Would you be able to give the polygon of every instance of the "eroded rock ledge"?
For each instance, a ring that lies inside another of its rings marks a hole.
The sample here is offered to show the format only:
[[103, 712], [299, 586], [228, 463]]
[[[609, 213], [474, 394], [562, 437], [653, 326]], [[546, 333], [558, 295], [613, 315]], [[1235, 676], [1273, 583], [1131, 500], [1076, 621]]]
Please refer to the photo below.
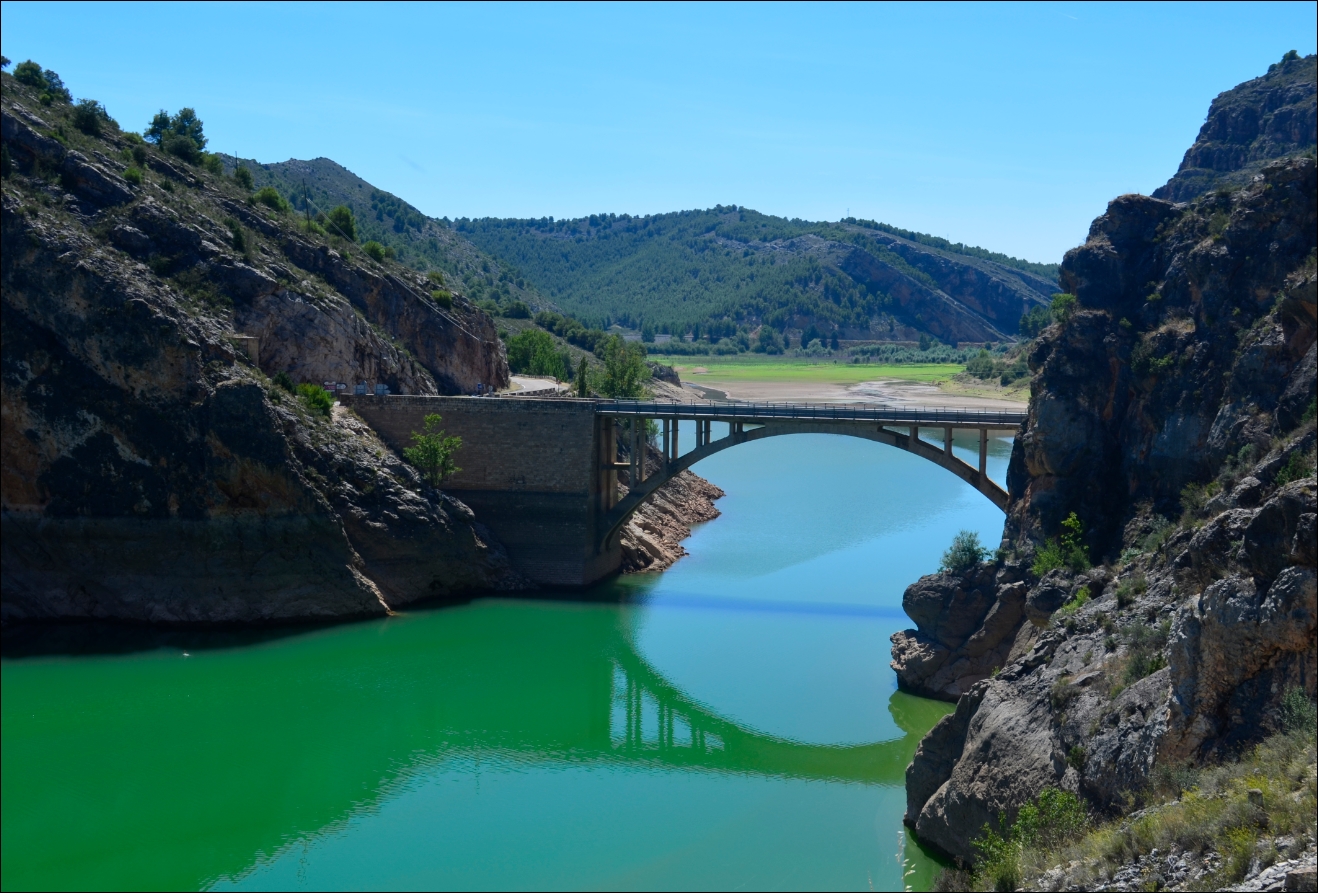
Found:
[[[1017, 438], [1007, 477], [1012, 500], [999, 559], [960, 576], [930, 575], [908, 588], [903, 602], [917, 627], [893, 636], [893, 665], [904, 689], [958, 704], [925, 738], [907, 772], [907, 822], [924, 842], [966, 863], [975, 860], [972, 840], [1003, 813], [1009, 821], [1046, 786], [1078, 792], [1099, 816], [1137, 809], [1155, 768], [1192, 765], [1230, 756], [1281, 728], [1281, 698], [1292, 689], [1318, 696], [1318, 592], [1314, 417], [1318, 274], [1314, 268], [1318, 186], [1312, 157], [1271, 164], [1244, 190], [1208, 194], [1190, 206], [1138, 196], [1121, 196], [1092, 227], [1087, 244], [1068, 253], [1061, 272], [1064, 288], [1078, 296], [1077, 312], [1046, 330], [1033, 345], [1030, 417]], [[1072, 511], [1081, 521], [1093, 570], [1032, 572], [1035, 559]]]

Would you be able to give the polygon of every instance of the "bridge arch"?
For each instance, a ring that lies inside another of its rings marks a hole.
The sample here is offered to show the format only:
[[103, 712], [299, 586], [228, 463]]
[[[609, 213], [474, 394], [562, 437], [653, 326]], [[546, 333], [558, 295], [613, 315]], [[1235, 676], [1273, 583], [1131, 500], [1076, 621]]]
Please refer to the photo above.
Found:
[[[987, 475], [987, 442], [990, 430], [1015, 430], [1023, 419], [1023, 413], [979, 413], [959, 411], [888, 412], [837, 408], [829, 417], [820, 415], [817, 407], [810, 407], [810, 415], [792, 411], [790, 407], [773, 407], [777, 415], [753, 406], [661, 405], [667, 412], [655, 412], [655, 405], [618, 403], [598, 409], [601, 415], [633, 420], [655, 419], [662, 422], [661, 449], [662, 460], [659, 472], [645, 478], [643, 465], [637, 461], [643, 444], [638, 425], [633, 425], [630, 463], [608, 462], [610, 470], [629, 469], [630, 492], [604, 511], [598, 525], [597, 551], [607, 549], [631, 515], [675, 475], [714, 454], [738, 445], [777, 436], [819, 433], [856, 437], [899, 448], [925, 459], [957, 475], [1005, 512], [1010, 495]], [[977, 469], [954, 455], [952, 448], [953, 429], [976, 429], [979, 433], [979, 461]], [[695, 420], [697, 432], [697, 448], [678, 455], [677, 421]], [[920, 438], [920, 428], [942, 428], [942, 449]], [[712, 421], [726, 421], [729, 434], [716, 440], [711, 437]], [[888, 422], [875, 417], [884, 413], [906, 422]], [[891, 430], [893, 425], [907, 430]]]

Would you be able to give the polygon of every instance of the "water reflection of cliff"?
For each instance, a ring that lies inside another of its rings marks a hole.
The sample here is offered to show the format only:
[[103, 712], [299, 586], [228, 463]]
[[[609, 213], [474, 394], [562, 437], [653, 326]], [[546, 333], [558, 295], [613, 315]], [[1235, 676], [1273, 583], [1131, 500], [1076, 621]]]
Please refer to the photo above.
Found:
[[835, 747], [803, 744], [759, 733], [710, 713], [651, 669], [629, 644], [628, 612], [612, 605], [489, 603], [251, 641], [221, 635], [140, 633], [107, 655], [104, 633], [92, 637], [101, 653], [68, 660], [69, 641], [7, 639], [3, 686], [6, 885], [25, 886], [24, 876], [63, 886], [203, 886], [214, 878], [239, 876], [256, 859], [374, 805], [426, 768], [459, 756], [499, 763], [635, 763], [655, 767], [899, 786], [916, 743], [940, 709], [896, 694], [888, 705], [905, 736], [881, 743]]

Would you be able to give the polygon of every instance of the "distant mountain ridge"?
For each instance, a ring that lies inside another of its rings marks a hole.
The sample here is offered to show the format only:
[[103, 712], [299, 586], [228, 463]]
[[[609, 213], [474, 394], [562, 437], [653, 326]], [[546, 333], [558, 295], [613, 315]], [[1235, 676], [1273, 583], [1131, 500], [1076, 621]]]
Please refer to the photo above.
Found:
[[508, 262], [567, 312], [594, 324], [613, 323], [679, 333], [697, 329], [724, 337], [764, 325], [789, 333], [815, 327], [824, 335], [856, 340], [913, 340], [923, 332], [945, 341], [1002, 341], [1017, 334], [1020, 317], [1056, 292], [1055, 266], [1027, 262], [870, 221], [811, 222], [770, 216], [739, 206], [644, 216], [603, 214], [571, 220], [490, 218], [455, 221], [455, 229], [483, 250]]
[[[449, 221], [428, 217], [402, 199], [377, 188], [329, 158], [266, 163], [244, 159], [257, 187], [273, 186], [300, 211], [323, 213], [342, 203], [353, 211], [361, 240], [372, 239], [396, 250], [400, 261], [419, 270], [438, 269], [472, 300], [566, 312], [593, 326], [620, 325], [679, 333], [696, 330], [719, 339], [767, 324], [791, 336], [813, 327], [844, 339], [914, 341], [924, 333], [945, 341], [1002, 341], [1016, 335], [1020, 316], [1055, 292], [1057, 265], [1037, 264], [885, 224], [851, 218], [833, 224], [788, 220], [733, 206], [632, 218], [628, 215], [594, 215], [570, 221], [493, 219]], [[226, 169], [233, 169], [236, 159], [225, 156]]]
[[1253, 179], [1269, 161], [1314, 150], [1318, 140], [1318, 55], [1300, 57], [1292, 51], [1262, 76], [1243, 83], [1218, 95], [1211, 103], [1206, 120], [1192, 146], [1188, 149], [1176, 174], [1152, 194], [1156, 198], [1184, 202], [1217, 188], [1241, 186]]

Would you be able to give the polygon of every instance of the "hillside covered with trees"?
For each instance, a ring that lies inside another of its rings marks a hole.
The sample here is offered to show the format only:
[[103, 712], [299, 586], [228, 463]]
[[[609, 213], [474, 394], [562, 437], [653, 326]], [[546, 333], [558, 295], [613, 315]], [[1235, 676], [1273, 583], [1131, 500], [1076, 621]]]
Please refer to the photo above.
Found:
[[293, 160], [268, 164], [221, 155], [226, 171], [232, 173], [239, 165], [249, 170], [255, 188], [273, 187], [297, 213], [313, 218], [329, 215], [339, 205], [352, 211], [354, 241], [365, 243], [373, 240], [390, 251], [399, 262], [421, 272], [440, 271], [448, 285], [489, 310], [497, 309], [483, 302], [508, 305], [518, 300], [537, 310], [550, 305], [508, 264], [485, 253], [447, 225], [446, 221], [430, 218], [399, 197], [379, 189], [332, 160], [322, 157], [310, 160]]
[[647, 332], [706, 335], [715, 340], [769, 326], [789, 338], [814, 327], [824, 336], [856, 341], [915, 340], [924, 333], [944, 341], [994, 341], [1017, 334], [1021, 316], [1046, 303], [1056, 288], [1056, 265], [1032, 263], [875, 222], [850, 218], [832, 224], [790, 220], [735, 206], [644, 216], [601, 214], [574, 220], [534, 219], [459, 219], [453, 227], [478, 247], [517, 269], [520, 277], [567, 312], [589, 324], [605, 326], [615, 323]]

